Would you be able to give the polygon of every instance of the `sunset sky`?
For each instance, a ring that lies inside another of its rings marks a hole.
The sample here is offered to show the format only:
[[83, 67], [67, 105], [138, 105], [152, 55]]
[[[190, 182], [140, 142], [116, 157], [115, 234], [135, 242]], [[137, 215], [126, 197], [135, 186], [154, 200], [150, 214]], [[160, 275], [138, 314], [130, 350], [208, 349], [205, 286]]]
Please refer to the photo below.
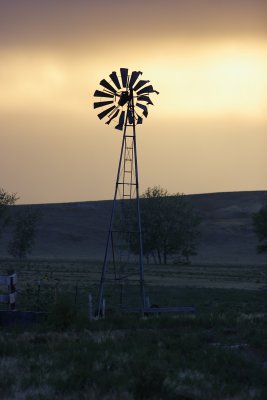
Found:
[[267, 0], [135, 0], [131, 2], [124, 0], [0, 0], [0, 134], [1, 146], [0, 169], [0, 187], [19, 194], [21, 203], [44, 203], [112, 199], [122, 134], [98, 119], [92, 105], [94, 91], [99, 88], [99, 81], [121, 67], [143, 71], [143, 79], [148, 79], [161, 94], [154, 98], [155, 107], [150, 107], [149, 115], [137, 132], [141, 192], [152, 185], [161, 185], [171, 192], [194, 193], [267, 189]]

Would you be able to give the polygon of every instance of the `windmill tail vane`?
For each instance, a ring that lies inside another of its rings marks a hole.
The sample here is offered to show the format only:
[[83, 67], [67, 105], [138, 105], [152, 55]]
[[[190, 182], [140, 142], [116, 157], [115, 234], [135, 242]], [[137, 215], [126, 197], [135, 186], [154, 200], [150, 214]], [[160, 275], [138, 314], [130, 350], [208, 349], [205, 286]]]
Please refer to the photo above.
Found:
[[[98, 293], [96, 316], [100, 318], [103, 314], [105, 301], [108, 297], [109, 304], [113, 303], [115, 308], [126, 309], [135, 306], [143, 315], [146, 305], [144, 278], [142, 232], [140, 212], [139, 183], [136, 138], [136, 125], [142, 124], [143, 118], [148, 116], [148, 106], [154, 104], [149, 97], [154, 93], [159, 94], [147, 80], [140, 79], [142, 71], [133, 71], [130, 75], [127, 68], [120, 68], [120, 75], [113, 71], [109, 76], [108, 80], [104, 79], [100, 80], [101, 90], [94, 91], [94, 97], [98, 99], [94, 103], [94, 108], [100, 111], [97, 115], [100, 120], [104, 120], [107, 125], [113, 124], [116, 129], [123, 131], [123, 135], [120, 154], [112, 209]], [[131, 252], [131, 245], [134, 241], [137, 251]], [[134, 218], [136, 227], [131, 228], [131, 222]], [[117, 294], [110, 288], [114, 286]], [[121, 221], [118, 230], [117, 221]], [[129, 203], [135, 205], [129, 208]]]

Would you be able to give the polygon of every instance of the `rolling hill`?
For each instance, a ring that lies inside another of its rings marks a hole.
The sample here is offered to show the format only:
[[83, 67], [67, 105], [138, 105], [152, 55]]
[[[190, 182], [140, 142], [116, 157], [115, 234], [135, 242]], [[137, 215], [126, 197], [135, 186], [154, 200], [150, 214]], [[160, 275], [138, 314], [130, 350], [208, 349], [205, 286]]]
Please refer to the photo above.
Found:
[[[192, 263], [245, 264], [266, 264], [267, 256], [256, 254], [257, 239], [252, 226], [252, 214], [260, 209], [263, 204], [267, 203], [267, 191], [253, 191], [249, 192], [238, 192], [216, 193], [185, 196], [201, 217], [200, 233], [201, 233], [197, 256], [192, 257]], [[36, 240], [36, 245], [32, 254], [32, 258], [81, 259], [94, 259], [101, 260], [103, 256], [111, 209], [112, 201], [90, 201], [88, 202], [32, 205], [32, 207], [41, 211], [42, 216]], [[5, 232], [0, 241], [0, 257], [7, 257], [6, 247], [11, 235], [11, 227]], [[12, 208], [14, 212], [28, 206], [24, 205], [17, 205]]]

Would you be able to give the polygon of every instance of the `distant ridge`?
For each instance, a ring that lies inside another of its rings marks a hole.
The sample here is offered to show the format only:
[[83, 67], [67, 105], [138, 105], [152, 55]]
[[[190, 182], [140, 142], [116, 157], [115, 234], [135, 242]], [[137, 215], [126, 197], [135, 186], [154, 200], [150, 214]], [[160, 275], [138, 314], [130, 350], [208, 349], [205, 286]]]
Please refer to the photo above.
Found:
[[[259, 190], [257, 191], [241, 191], [219, 192], [204, 193], [190, 194], [184, 194], [185, 197], [190, 199], [199, 198], [207, 199], [207, 197], [211, 197], [216, 196], [230, 200], [232, 197], [235, 198], [240, 196], [244, 197], [247, 201], [250, 197], [253, 201], [256, 198], [262, 199], [267, 202], [267, 190]], [[67, 202], [62, 202], [40, 203], [33, 203], [35, 204], [28, 203], [24, 203], [16, 205], [20, 207], [27, 206], [67, 206], [78, 205], [76, 206], [104, 202], [110, 202], [114, 200], [110, 199], [100, 199], [98, 200], [86, 200]]]
[[[242, 191], [238, 192], [225, 192], [185, 195], [187, 199], [203, 219], [200, 227], [201, 237], [197, 256], [192, 258], [193, 263], [218, 263], [241, 264], [267, 264], [267, 255], [257, 255], [256, 250], [257, 240], [252, 225], [252, 214], [260, 209], [267, 201], [267, 191]], [[112, 200], [102, 200], [100, 201], [88, 201], [64, 203], [35, 204], [31, 206], [40, 210], [42, 214], [42, 218], [32, 258], [48, 258], [95, 259], [102, 260], [104, 250], [112, 204]], [[11, 234], [8, 229], [0, 240], [0, 257], [7, 257], [6, 246]], [[17, 205], [12, 208], [14, 212], [29, 205]]]

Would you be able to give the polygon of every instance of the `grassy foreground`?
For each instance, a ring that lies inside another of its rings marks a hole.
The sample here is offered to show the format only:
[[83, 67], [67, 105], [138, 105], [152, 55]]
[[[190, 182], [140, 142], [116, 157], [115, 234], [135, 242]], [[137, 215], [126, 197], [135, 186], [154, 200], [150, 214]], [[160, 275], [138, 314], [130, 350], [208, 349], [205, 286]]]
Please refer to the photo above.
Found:
[[[47, 305], [50, 312], [47, 321], [28, 329], [0, 327], [0, 398], [4, 400], [19, 399], [134, 399], [192, 400], [196, 399], [241, 400], [267, 398], [267, 340], [266, 287], [250, 288], [256, 275], [240, 272], [243, 288], [223, 288], [223, 279], [228, 282], [231, 275], [237, 280], [236, 269], [228, 267], [224, 275], [214, 271], [215, 281], [220, 280], [220, 286], [212, 287], [212, 280], [207, 272], [208, 285], [179, 285], [179, 278], [185, 281], [188, 270], [183, 274], [177, 265], [173, 270], [177, 280], [177, 285], [159, 285], [159, 280], [151, 281], [149, 288], [150, 296], [165, 304], [180, 305], [195, 305], [198, 311], [196, 315], [162, 315], [143, 318], [127, 315], [113, 315], [101, 321], [87, 321], [86, 307], [82, 307], [88, 288], [86, 284], [86, 269], [80, 265], [53, 264], [41, 263], [38, 267], [29, 265], [20, 269], [21, 289], [24, 308], [33, 303], [35, 293], [34, 279], [28, 287], [30, 276], [47, 268], [60, 279], [64, 290], [57, 292], [56, 303], [51, 289], [51, 302]], [[79, 296], [71, 289], [80, 273], [84, 276], [79, 286]], [[39, 296], [39, 307], [45, 307], [44, 299], [50, 291], [47, 287], [43, 299]], [[190, 267], [192, 281], [197, 282], [194, 267]], [[266, 277], [266, 270], [262, 266], [261, 274]], [[196, 275], [201, 273], [196, 267]], [[32, 270], [31, 275], [26, 272]]]

